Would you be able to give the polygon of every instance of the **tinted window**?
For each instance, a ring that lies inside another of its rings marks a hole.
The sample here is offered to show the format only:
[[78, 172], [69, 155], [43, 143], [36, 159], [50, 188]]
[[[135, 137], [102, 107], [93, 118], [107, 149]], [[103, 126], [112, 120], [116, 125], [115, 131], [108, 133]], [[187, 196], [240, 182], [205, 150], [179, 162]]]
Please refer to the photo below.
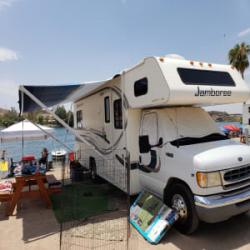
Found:
[[235, 86], [235, 82], [234, 81], [228, 72], [215, 71], [205, 70], [190, 69], [184, 68], [178, 68], [177, 70], [181, 79], [185, 85], [200, 85], [221, 86]]
[[104, 98], [104, 102], [105, 116], [105, 122], [108, 123], [110, 122], [110, 101], [108, 96]]
[[248, 113], [250, 113], [250, 107], [248, 107]]
[[148, 91], [148, 80], [147, 78], [143, 78], [139, 80], [137, 80], [134, 84], [134, 95], [137, 97], [143, 95], [145, 95]]
[[117, 129], [122, 129], [123, 125], [122, 127], [123, 120], [122, 122], [122, 104], [121, 99], [118, 99], [114, 101], [114, 127]]
[[77, 128], [82, 128], [83, 127], [82, 124], [82, 111], [80, 110], [76, 112], [76, 120]]

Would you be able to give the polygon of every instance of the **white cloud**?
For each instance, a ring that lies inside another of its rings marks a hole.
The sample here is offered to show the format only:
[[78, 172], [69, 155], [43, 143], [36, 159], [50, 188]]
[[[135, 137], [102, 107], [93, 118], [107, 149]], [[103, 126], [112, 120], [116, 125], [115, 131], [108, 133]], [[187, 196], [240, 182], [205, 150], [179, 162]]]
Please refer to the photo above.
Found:
[[18, 57], [16, 52], [12, 50], [5, 48], [1, 48], [0, 46], [0, 62], [9, 61], [18, 60]]
[[250, 34], [250, 27], [248, 28], [247, 28], [238, 33], [238, 37], [243, 37]]
[[0, 0], [0, 10], [4, 9], [5, 8], [13, 6], [12, 5], [16, 0]]

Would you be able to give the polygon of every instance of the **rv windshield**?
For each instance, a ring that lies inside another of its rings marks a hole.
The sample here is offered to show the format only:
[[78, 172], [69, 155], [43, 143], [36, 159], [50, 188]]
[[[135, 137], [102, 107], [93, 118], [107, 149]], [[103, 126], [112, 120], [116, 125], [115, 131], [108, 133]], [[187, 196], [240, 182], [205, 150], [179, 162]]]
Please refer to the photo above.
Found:
[[174, 140], [171, 142], [170, 142], [172, 145], [177, 147], [182, 146], [190, 145], [195, 144], [209, 142], [215, 141], [224, 140], [228, 139], [228, 137], [222, 134], [218, 133], [213, 133], [206, 136], [197, 138], [193, 137], [185, 137]]

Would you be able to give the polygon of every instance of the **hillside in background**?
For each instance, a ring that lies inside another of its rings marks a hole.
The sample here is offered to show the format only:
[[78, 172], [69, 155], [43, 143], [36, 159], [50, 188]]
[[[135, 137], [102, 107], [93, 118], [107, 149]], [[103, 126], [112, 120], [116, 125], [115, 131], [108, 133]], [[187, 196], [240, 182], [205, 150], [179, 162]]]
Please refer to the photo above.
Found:
[[[4, 128], [9, 126], [22, 120], [27, 119], [32, 122], [53, 127], [61, 127], [61, 124], [57, 122], [51, 114], [49, 114], [43, 110], [34, 111], [34, 112], [25, 113], [24, 115], [20, 116], [19, 115], [19, 114], [15, 108], [11, 108], [10, 110], [5, 110], [7, 109], [0, 108], [0, 128]], [[66, 110], [64, 106], [58, 106], [55, 111], [55, 113], [58, 116], [65, 122], [72, 127], [73, 125], [73, 114], [70, 110]]]
[[1, 108], [0, 109], [0, 115], [6, 114], [9, 110]]
[[227, 112], [213, 111], [209, 111], [210, 116], [217, 122], [241, 122], [242, 120], [242, 114], [228, 114]]

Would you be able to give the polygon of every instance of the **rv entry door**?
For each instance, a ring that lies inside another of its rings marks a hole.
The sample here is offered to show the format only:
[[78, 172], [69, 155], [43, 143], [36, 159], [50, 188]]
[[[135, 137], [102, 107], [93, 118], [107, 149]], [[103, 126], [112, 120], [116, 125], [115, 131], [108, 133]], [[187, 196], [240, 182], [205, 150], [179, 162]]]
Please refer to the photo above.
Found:
[[158, 190], [157, 186], [157, 182], [158, 182], [156, 177], [160, 169], [160, 165], [159, 148], [163, 140], [159, 138], [158, 117], [157, 112], [149, 112], [144, 114], [143, 114], [141, 122], [139, 142], [140, 155], [139, 158], [140, 181], [144, 188], [154, 191]]

